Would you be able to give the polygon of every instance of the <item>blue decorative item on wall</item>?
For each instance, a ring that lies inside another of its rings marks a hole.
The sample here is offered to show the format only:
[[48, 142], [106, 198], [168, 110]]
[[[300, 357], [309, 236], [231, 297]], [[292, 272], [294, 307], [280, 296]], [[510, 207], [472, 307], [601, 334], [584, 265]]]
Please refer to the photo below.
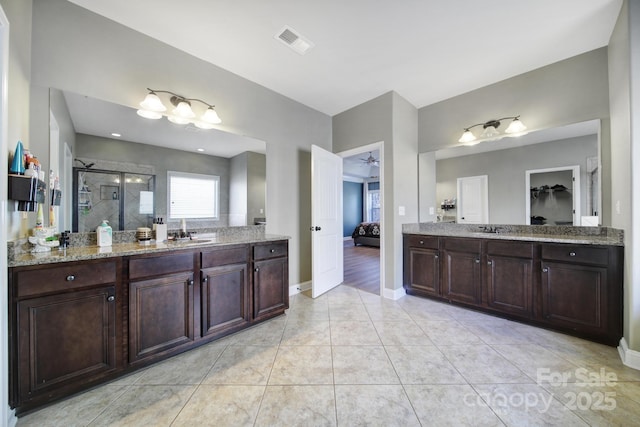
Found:
[[13, 158], [10, 169], [10, 173], [23, 175], [25, 173], [24, 156], [24, 151], [22, 142], [18, 140]]

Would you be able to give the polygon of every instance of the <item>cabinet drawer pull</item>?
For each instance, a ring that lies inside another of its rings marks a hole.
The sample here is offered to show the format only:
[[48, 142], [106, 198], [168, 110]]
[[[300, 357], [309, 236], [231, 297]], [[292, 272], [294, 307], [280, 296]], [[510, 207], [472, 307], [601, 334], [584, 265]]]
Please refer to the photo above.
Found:
[[270, 253], [275, 253], [275, 249], [270, 249]]
[[69, 275], [66, 277], [66, 281], [73, 281], [75, 280], [75, 276], [73, 275]]
[[548, 269], [547, 268], [543, 268], [542, 271], [543, 273], [547, 273], [548, 271]]
[[107, 298], [107, 301], [112, 302], [116, 301], [115, 300], [115, 296], [111, 295]]
[[570, 251], [569, 256], [574, 257], [576, 256], [576, 252], [571, 252]]
[[421, 244], [424, 244], [424, 242], [425, 241], [421, 240], [420, 239], [419, 244], [423, 245]]

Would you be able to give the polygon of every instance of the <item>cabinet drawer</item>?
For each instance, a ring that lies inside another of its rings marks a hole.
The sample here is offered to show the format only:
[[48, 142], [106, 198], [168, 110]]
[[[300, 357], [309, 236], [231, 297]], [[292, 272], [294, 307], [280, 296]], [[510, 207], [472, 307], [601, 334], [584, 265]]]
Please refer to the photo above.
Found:
[[489, 240], [487, 243], [487, 254], [489, 255], [513, 257], [528, 258], [533, 258], [533, 243], [497, 241]]
[[479, 254], [481, 249], [481, 240], [476, 239], [462, 238], [447, 238], [443, 240], [442, 244], [443, 249], [452, 251], [476, 253]]
[[606, 266], [609, 262], [609, 252], [607, 248], [597, 247], [592, 247], [584, 245], [555, 245], [547, 244], [542, 246], [542, 258], [546, 260], [564, 261], [566, 262], [592, 264]]
[[129, 279], [157, 276], [173, 273], [193, 270], [193, 266], [194, 256], [192, 252], [180, 253], [158, 256], [138, 258], [132, 258], [129, 262]]
[[276, 243], [272, 243], [261, 245], [255, 245], [253, 248], [253, 258], [256, 260], [274, 258], [285, 256], [287, 255], [287, 242], [278, 242]]
[[66, 264], [54, 267], [39, 268], [16, 272], [17, 287], [16, 294], [18, 298], [22, 297], [51, 292], [60, 292], [61, 290], [74, 289], [95, 285], [113, 283], [116, 281], [117, 265], [117, 260], [106, 262], [84, 262], [81, 264]]
[[419, 247], [433, 249], [438, 249], [438, 237], [429, 236], [413, 235], [406, 235], [405, 240], [406, 244], [410, 247]]
[[224, 249], [218, 249], [201, 253], [201, 268], [207, 268], [214, 267], [233, 264], [244, 263], [248, 262], [248, 246], [239, 247]]

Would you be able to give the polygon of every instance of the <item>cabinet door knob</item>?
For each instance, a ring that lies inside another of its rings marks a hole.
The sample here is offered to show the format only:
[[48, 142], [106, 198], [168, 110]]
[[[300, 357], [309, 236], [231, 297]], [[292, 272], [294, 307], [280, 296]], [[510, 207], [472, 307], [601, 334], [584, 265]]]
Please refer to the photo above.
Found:
[[543, 273], [547, 273], [548, 271], [548, 269], [547, 268], [543, 268], [542, 271]]
[[256, 272], [259, 272], [259, 267], [257, 267], [253, 270]]
[[488, 265], [492, 265], [492, 261], [488, 261], [487, 263]]
[[189, 279], [187, 282], [188, 285], [190, 286], [194, 285], [194, 281], [193, 279]]
[[115, 296], [111, 295], [107, 298], [107, 301], [112, 302], [116, 301], [115, 300]]
[[480, 263], [480, 260], [479, 259], [475, 259], [475, 263], [478, 264]]
[[438, 255], [434, 255], [434, 258], [437, 259], [440, 257]]
[[75, 276], [73, 275], [69, 275], [66, 277], [66, 281], [73, 281], [75, 280]]
[[205, 275], [202, 279], [202, 283], [207, 283], [208, 281], [208, 277], [206, 276]]
[[572, 257], [575, 257], [576, 256], [576, 252], [571, 252], [568, 254]]

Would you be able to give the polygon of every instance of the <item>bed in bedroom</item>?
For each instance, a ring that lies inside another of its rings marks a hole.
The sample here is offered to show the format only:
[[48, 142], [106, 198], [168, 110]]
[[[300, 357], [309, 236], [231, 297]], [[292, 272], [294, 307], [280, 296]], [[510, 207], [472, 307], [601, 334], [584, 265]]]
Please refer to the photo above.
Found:
[[374, 222], [368, 223], [364, 222], [357, 225], [352, 234], [352, 237], [354, 241], [354, 245], [362, 245], [380, 247], [380, 226], [378, 222]]

